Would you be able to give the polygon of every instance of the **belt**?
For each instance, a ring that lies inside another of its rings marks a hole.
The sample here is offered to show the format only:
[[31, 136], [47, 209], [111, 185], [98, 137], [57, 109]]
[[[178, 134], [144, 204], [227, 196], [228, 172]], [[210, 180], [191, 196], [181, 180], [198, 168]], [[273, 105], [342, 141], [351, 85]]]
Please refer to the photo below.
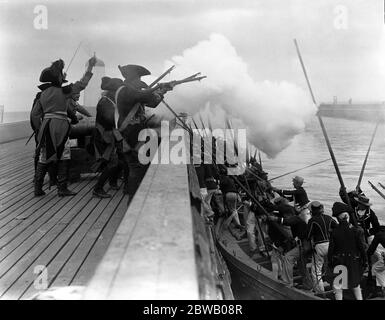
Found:
[[44, 118], [46, 119], [50, 119], [54, 118], [56, 119], [65, 120], [69, 122], [70, 122], [70, 120], [67, 116], [67, 114], [66, 112], [62, 112], [58, 111], [59, 112], [46, 113], [44, 114]]

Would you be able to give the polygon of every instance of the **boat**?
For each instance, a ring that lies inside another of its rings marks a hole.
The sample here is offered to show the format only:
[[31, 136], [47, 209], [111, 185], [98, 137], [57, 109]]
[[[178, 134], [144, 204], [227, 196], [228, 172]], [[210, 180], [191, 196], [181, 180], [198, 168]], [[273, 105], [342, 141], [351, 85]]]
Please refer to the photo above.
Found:
[[[234, 296], [239, 299], [252, 300], [330, 300], [334, 298], [334, 294], [330, 287], [326, 282], [325, 293], [317, 294], [311, 291], [290, 286], [274, 277], [272, 264], [269, 257], [261, 254], [255, 254], [251, 257], [249, 256], [248, 239], [243, 239], [237, 240], [233, 235], [228, 228], [224, 226], [223, 219], [219, 218], [215, 228], [215, 235], [218, 248], [225, 260], [232, 276]], [[361, 287], [364, 299], [375, 300], [384, 300], [385, 298], [374, 296], [368, 296], [367, 275], [366, 272], [361, 283]], [[350, 290], [344, 291], [344, 300], [355, 300]], [[302, 277], [296, 274], [296, 270], [294, 270], [294, 282], [302, 283]], [[241, 288], [234, 288], [234, 280], [237, 279]], [[241, 294], [236, 295], [237, 290]], [[306, 267], [310, 267], [309, 263]]]
[[247, 291], [247, 297], [240, 297], [255, 300], [322, 300], [322, 298], [316, 296], [309, 291], [300, 290], [294, 287], [290, 287], [281, 281], [274, 278], [270, 259], [260, 254], [254, 255], [252, 259], [248, 254], [248, 239], [237, 240], [232, 234], [229, 229], [225, 227], [222, 220], [218, 220], [215, 230], [217, 245], [227, 264], [233, 277], [239, 279], [240, 285], [245, 289], [242, 291]]

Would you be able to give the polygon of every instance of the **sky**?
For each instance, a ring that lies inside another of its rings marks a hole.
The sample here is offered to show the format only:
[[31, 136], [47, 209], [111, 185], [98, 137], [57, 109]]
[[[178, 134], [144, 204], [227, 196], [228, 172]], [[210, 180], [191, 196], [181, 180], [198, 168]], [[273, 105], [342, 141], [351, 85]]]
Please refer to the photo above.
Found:
[[[0, 0], [0, 105], [4, 105], [6, 111], [28, 111], [37, 90], [38, 80], [41, 70], [60, 57], [68, 63], [81, 40], [82, 45], [68, 72], [68, 80], [75, 81], [83, 74], [85, 61], [94, 53], [106, 63], [106, 75], [120, 76], [117, 65], [132, 64], [143, 64], [156, 76], [164, 70], [166, 61], [201, 42], [209, 39], [211, 34], [218, 34], [226, 38], [245, 63], [248, 73], [255, 81], [290, 82], [308, 91], [293, 43], [293, 37], [298, 40], [317, 102], [329, 102], [337, 95], [339, 101], [385, 101], [385, 92], [383, 85], [385, 78], [385, 33], [383, 0], [324, 0], [320, 1], [298, 0], [251, 0], [247, 1], [173, 0], [80, 1], [44, 1]], [[45, 5], [48, 11], [48, 29], [34, 29], [34, 8], [38, 5]], [[233, 76], [223, 67], [223, 77]]]

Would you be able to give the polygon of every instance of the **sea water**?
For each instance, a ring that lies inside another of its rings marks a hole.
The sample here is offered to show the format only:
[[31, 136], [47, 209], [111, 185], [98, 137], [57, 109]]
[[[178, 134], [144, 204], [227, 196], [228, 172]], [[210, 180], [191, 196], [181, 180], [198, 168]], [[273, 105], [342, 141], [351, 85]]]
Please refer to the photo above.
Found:
[[[324, 123], [345, 185], [348, 191], [355, 189], [376, 123], [329, 118], [323, 118]], [[316, 118], [309, 124], [303, 132], [295, 137], [290, 145], [273, 159], [263, 159], [263, 169], [269, 173], [269, 179], [331, 157], [328, 150], [319, 122]], [[272, 185], [279, 188], [292, 189], [292, 178], [296, 175], [300, 175], [305, 179], [304, 186], [310, 200], [317, 200], [323, 203], [327, 214], [331, 214], [332, 204], [336, 201], [340, 201], [339, 192], [340, 184], [331, 160], [272, 181]], [[385, 125], [380, 123], [372, 145], [361, 184], [361, 188], [373, 204], [372, 208], [383, 223], [385, 223], [385, 200], [372, 189], [368, 182], [369, 180], [381, 191], [385, 194], [385, 190], [378, 185], [379, 182], [385, 185]]]

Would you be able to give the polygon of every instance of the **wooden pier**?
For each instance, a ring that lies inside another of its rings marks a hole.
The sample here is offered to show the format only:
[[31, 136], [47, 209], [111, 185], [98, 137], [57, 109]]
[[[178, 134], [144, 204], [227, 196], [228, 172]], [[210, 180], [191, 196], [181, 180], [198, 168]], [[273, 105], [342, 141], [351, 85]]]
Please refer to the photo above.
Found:
[[43, 197], [34, 197], [33, 190], [33, 143], [25, 146], [26, 139], [0, 144], [0, 299], [28, 299], [39, 291], [44, 289], [46, 279], [48, 287], [59, 287], [73, 285], [86, 285], [106, 251], [110, 242], [127, 210], [127, 199], [121, 191], [107, 190], [114, 196], [109, 199], [99, 199], [92, 196], [92, 188], [95, 182], [96, 175], [91, 174], [83, 175], [81, 181], [71, 184], [70, 188], [79, 193], [73, 197], [58, 198], [55, 186], [49, 191], [46, 183], [44, 189], [47, 195]]

